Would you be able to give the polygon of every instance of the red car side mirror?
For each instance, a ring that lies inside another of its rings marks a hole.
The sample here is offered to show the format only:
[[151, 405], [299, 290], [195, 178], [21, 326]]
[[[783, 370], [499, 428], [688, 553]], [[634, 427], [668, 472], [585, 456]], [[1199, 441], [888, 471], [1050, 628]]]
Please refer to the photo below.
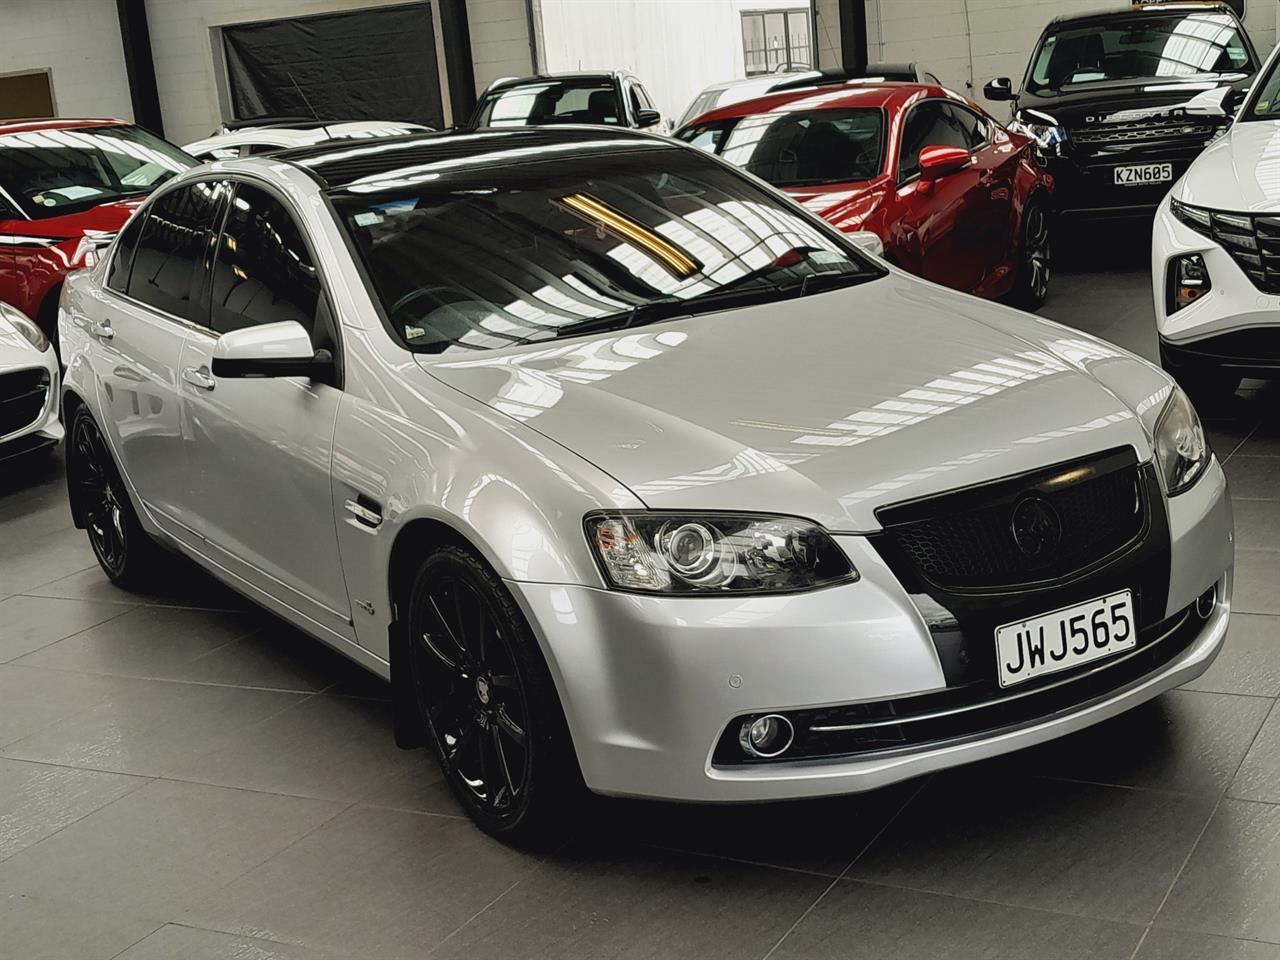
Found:
[[972, 153], [964, 148], [949, 146], [934, 145], [922, 148], [919, 159], [921, 181], [932, 182], [959, 171], [969, 166], [973, 158]]

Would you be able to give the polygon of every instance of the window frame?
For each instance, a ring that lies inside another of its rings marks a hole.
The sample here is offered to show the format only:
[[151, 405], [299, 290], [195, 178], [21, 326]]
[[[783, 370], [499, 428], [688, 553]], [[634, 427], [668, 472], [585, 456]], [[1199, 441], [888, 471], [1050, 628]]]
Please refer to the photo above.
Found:
[[[182, 317], [154, 305], [145, 302], [129, 294], [108, 286], [105, 281], [99, 286], [111, 295], [145, 311], [150, 315], [190, 330], [208, 330], [188, 317]], [[166, 194], [204, 182], [218, 183], [227, 180], [225, 176], [209, 174], [175, 182], [169, 181], [147, 198], [147, 203], [134, 215], [148, 222], [154, 207]], [[203, 278], [198, 282], [193, 282], [197, 272], [193, 270], [193, 281], [189, 287], [189, 304], [195, 304], [203, 283]], [[215, 216], [215, 223], [219, 237], [226, 210], [225, 198], [221, 203], [221, 208]], [[129, 284], [135, 264], [137, 245], [135, 244], [129, 268]], [[207, 272], [207, 251], [202, 255], [198, 268]], [[117, 250], [119, 235], [112, 245], [112, 261]]]
[[[765, 8], [741, 10], [739, 22], [739, 37], [743, 53], [743, 65], [745, 74], [748, 78], [772, 75], [776, 73], [794, 72], [798, 69], [811, 69], [814, 59], [812, 21], [809, 22], [808, 62], [800, 64], [792, 60], [793, 46], [791, 27], [791, 16], [797, 14], [803, 14], [808, 18], [808, 13], [802, 8]], [[748, 63], [749, 59], [745, 33], [742, 28], [748, 20], [758, 18], [760, 22], [760, 34], [764, 44], [763, 49], [764, 69], [752, 70]], [[771, 69], [768, 64], [769, 56], [767, 18], [771, 15], [778, 15], [782, 17], [784, 43], [781, 51], [784, 55], [784, 60], [776, 67]]]
[[306, 219], [285, 192], [269, 181], [242, 171], [236, 171], [217, 178], [228, 183], [230, 187], [216, 236], [208, 254], [203, 275], [202, 300], [202, 315], [209, 323], [196, 329], [216, 339], [223, 335], [211, 327], [212, 279], [215, 265], [234, 197], [239, 186], [244, 184], [260, 189], [278, 202], [292, 220], [300, 235], [316, 272], [319, 294], [317, 301], [315, 324], [311, 335], [314, 348], [317, 331], [323, 326], [327, 330], [332, 347], [335, 374], [334, 383], [327, 384], [341, 391], [344, 387], [344, 364], [345, 346], [343, 341], [342, 326], [322, 261], [316, 254], [316, 248], [306, 227]]
[[973, 109], [964, 104], [950, 98], [942, 97], [930, 97], [914, 102], [905, 112], [899, 126], [897, 137], [897, 154], [894, 174], [896, 186], [900, 188], [918, 180], [920, 176], [919, 171], [906, 178], [903, 177], [902, 168], [904, 156], [904, 143], [907, 126], [914, 112], [925, 105], [953, 106], [968, 112], [987, 124], [987, 136], [983, 143], [969, 151], [974, 154], [992, 145], [994, 141], [993, 130], [993, 121], [976, 113]]

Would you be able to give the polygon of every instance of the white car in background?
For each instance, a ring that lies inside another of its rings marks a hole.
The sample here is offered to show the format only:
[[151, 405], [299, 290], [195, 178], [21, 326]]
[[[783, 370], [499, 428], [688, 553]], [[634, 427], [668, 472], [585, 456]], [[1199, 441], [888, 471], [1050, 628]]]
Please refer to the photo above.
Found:
[[675, 127], [679, 129], [711, 110], [762, 97], [770, 93], [812, 85], [825, 85], [844, 82], [914, 82], [942, 85], [937, 77], [916, 63], [874, 63], [859, 71], [840, 69], [814, 70], [763, 75], [720, 82], [707, 87], [692, 100]]
[[63, 438], [63, 428], [59, 420], [59, 366], [55, 352], [49, 340], [36, 324], [14, 307], [0, 301], [0, 470], [6, 461], [54, 446]]
[[412, 133], [430, 132], [432, 128], [420, 124], [388, 121], [323, 121], [316, 119], [295, 117], [291, 118], [260, 118], [244, 121], [232, 121], [225, 124], [221, 131], [207, 138], [183, 145], [185, 152], [203, 161], [224, 160], [275, 152], [289, 148], [309, 146], [331, 140], [359, 140], [400, 136]]
[[[1220, 398], [1233, 393], [1243, 377], [1280, 378], [1280, 149], [1280, 47], [1270, 57], [1227, 132], [1205, 149], [1158, 206], [1153, 232], [1152, 283], [1162, 365], [1190, 392]], [[1220, 101], [1225, 91], [1210, 91]]]

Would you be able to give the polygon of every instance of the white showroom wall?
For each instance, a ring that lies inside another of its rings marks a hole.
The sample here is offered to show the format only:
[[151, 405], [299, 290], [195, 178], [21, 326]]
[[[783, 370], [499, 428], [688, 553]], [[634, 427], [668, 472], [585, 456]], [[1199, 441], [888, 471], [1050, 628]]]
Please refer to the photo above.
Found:
[[115, 3], [96, 0], [5, 0], [0, 6], [0, 75], [49, 70], [56, 112], [65, 116], [102, 116], [132, 119], [132, 110]]
[[542, 66], [548, 72], [601, 69], [625, 69], [640, 77], [665, 116], [678, 117], [696, 94], [709, 84], [745, 76], [741, 23], [742, 11], [808, 9], [810, 0], [539, 0], [541, 15]]
[[[982, 102], [981, 87], [994, 76], [1011, 76], [1018, 85], [1033, 47], [1046, 23], [1055, 16], [1101, 9], [1125, 9], [1130, 0], [867, 0], [868, 54], [871, 61], [921, 61], [952, 88]], [[1246, 26], [1261, 56], [1265, 56], [1276, 42], [1278, 0], [1249, 0], [1246, 7]], [[816, 0], [820, 62], [825, 67], [840, 63], [839, 0]], [[1003, 104], [985, 104], [1000, 118], [1009, 109]]]

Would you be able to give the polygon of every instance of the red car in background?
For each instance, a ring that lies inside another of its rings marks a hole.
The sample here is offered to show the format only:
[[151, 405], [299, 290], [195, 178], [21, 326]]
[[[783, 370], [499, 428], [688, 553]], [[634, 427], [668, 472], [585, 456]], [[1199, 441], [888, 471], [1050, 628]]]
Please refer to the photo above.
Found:
[[175, 146], [131, 124], [112, 119], [49, 119], [0, 122], [0, 298], [33, 319], [52, 341], [56, 338], [56, 311], [62, 281], [68, 271], [91, 263], [97, 249], [106, 245], [145, 196], [164, 181], [198, 162]]
[[704, 114], [678, 131], [676, 137], [716, 154], [780, 188], [845, 232], [871, 231], [880, 237], [888, 260], [926, 279], [985, 298], [1004, 298], [1027, 309], [1039, 308], [1047, 294], [1050, 275], [1051, 179], [1032, 139], [1007, 130], [974, 104], [938, 85], [913, 83], [852, 83], [834, 87], [815, 86], [743, 102]]

